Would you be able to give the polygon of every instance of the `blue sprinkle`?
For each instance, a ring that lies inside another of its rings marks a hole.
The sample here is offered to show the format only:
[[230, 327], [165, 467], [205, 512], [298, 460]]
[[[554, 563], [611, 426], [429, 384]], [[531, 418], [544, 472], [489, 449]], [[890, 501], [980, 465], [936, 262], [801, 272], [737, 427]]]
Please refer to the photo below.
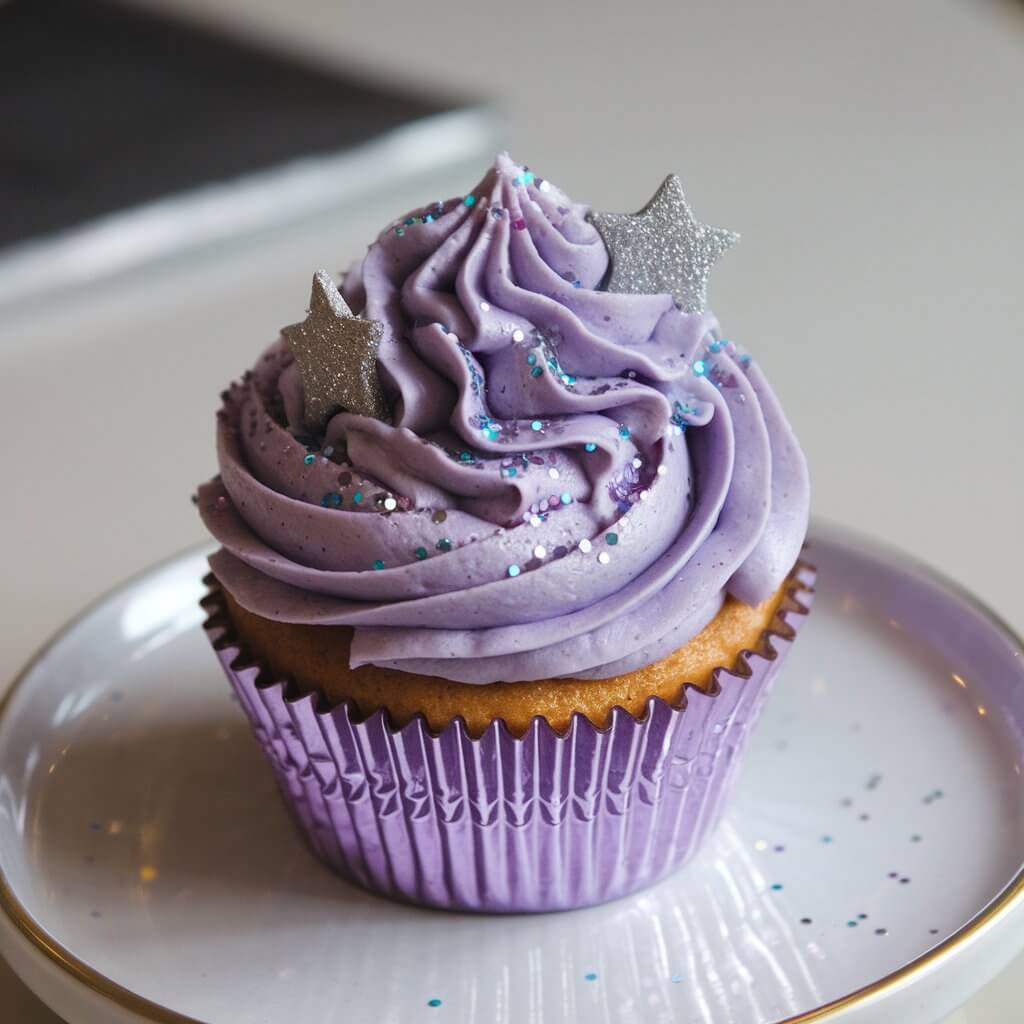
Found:
[[629, 427], [623, 424], [619, 426], [618, 432], [621, 439], [627, 439], [631, 436], [631, 432]]
[[507, 477], [516, 477], [518, 472], [516, 467], [508, 467], [503, 471]]
[[305, 455], [303, 461], [305, 465], [310, 465], [314, 463], [316, 459], [316, 457], [313, 453]]
[[745, 367], [749, 365], [752, 357], [748, 354], [744, 354], [740, 359], [741, 365]]
[[563, 505], [567, 505], [571, 504], [572, 500], [571, 494], [567, 492], [563, 492], [560, 497], [560, 500]]
[[468, 451], [461, 451], [459, 454], [459, 460], [462, 462], [471, 462], [473, 458], [472, 454]]
[[526, 361], [528, 365], [532, 366], [536, 364], [537, 357], [535, 353], [531, 353], [527, 355]]
[[821, 842], [824, 844], [830, 844], [832, 841], [832, 837], [829, 835], [823, 835], [821, 838]]
[[678, 984], [682, 982], [682, 976], [678, 974], [671, 976], [671, 983]]
[[780, 891], [783, 889], [783, 885], [780, 883], [775, 883], [770, 887], [774, 891]]
[[572, 283], [572, 287], [578, 289], [582, 287], [581, 283], [578, 279]]
[[409, 217], [403, 222], [408, 226], [414, 225], [416, 222], [416, 217]]
[[499, 439], [499, 431], [492, 427], [488, 427], [484, 429], [485, 435], [488, 439], [493, 441]]
[[431, 223], [434, 219], [432, 214], [428, 214], [423, 217], [423, 223]]
[[692, 368], [693, 375], [700, 377], [705, 375], [707, 371], [707, 368], [704, 360], [700, 359], [694, 361]]
[[618, 541], [618, 536], [615, 532], [611, 532], [606, 535], [606, 540], [609, 545], [613, 546], [617, 545]]
[[543, 425], [540, 420], [533, 420], [530, 425], [533, 431], [538, 432], [542, 430]]
[[588, 442], [584, 444], [584, 450], [589, 453], [594, 452], [597, 448], [597, 444], [592, 442]]
[[463, 200], [464, 205], [467, 207], [472, 207], [476, 201], [476, 197], [472, 195], [466, 195]]
[[373, 569], [378, 571], [385, 569], [385, 563], [381, 559], [376, 559], [373, 563]]
[[363, 499], [363, 495], [361, 491], [356, 491], [352, 497], [353, 502], [358, 505], [362, 503]]
[[427, 1001], [427, 1006], [434, 1008], [442, 1006], [442, 1000], [438, 998], [433, 998]]
[[590, 972], [585, 975], [585, 980], [590, 981], [596, 981], [598, 976], [596, 972]]
[[535, 175], [533, 171], [526, 170], [522, 175], [523, 180], [525, 184], [533, 183], [535, 179]]
[[396, 227], [393, 232], [398, 236], [403, 236], [405, 232], [403, 227]]
[[537, 378], [541, 376], [543, 372], [542, 367], [534, 366], [531, 371], [531, 377]]
[[520, 575], [521, 570], [519, 566], [513, 563], [507, 567], [507, 575], [512, 578], [514, 578]]

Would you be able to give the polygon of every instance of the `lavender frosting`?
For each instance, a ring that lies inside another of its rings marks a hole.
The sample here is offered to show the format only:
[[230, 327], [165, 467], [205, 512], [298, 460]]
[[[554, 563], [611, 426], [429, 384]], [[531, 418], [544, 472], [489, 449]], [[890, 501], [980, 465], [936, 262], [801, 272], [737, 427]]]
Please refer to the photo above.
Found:
[[218, 420], [219, 477], [199, 488], [199, 511], [222, 547], [210, 560], [216, 575], [243, 607], [272, 620], [354, 626], [351, 664], [375, 664], [472, 683], [565, 677], [605, 678], [657, 661], [693, 637], [718, 611], [727, 594], [754, 604], [775, 592], [797, 559], [808, 526], [809, 486], [804, 456], [758, 364], [721, 336], [713, 316], [680, 312], [671, 296], [602, 292], [610, 258], [584, 207], [502, 155], [470, 196], [425, 207], [387, 228], [345, 279], [342, 292], [353, 311], [384, 324], [378, 371], [394, 410], [391, 424], [341, 411], [329, 421], [323, 437], [304, 438], [301, 379], [283, 341], [273, 344], [250, 374], [227, 392]]

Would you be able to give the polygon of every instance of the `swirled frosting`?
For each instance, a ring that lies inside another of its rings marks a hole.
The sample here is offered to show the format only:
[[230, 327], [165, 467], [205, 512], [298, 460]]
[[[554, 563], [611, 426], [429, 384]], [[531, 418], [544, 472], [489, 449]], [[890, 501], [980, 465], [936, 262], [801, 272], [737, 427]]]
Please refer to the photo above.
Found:
[[584, 207], [502, 155], [471, 195], [426, 207], [388, 227], [344, 279], [342, 293], [354, 312], [383, 324], [378, 369], [393, 411], [391, 423], [339, 411], [318, 438], [304, 437], [302, 382], [287, 347], [280, 338], [226, 394], [218, 422], [219, 477], [200, 488], [200, 513], [222, 547], [211, 560], [216, 575], [242, 606], [272, 620], [353, 626], [352, 665], [369, 663], [471, 683], [556, 678], [605, 678], [649, 664], [688, 641], [717, 613], [727, 594], [754, 604], [778, 589], [797, 558], [807, 528], [809, 491], [804, 455], [757, 363], [722, 336], [712, 315], [683, 313], [670, 295], [617, 294], [602, 290], [610, 258]]

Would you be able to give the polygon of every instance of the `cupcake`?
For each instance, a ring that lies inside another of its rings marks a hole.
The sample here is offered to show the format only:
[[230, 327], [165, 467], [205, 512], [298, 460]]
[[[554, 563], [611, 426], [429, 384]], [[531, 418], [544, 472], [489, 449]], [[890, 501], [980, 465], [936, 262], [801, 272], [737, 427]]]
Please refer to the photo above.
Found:
[[314, 274], [308, 316], [289, 326], [224, 397], [217, 424], [218, 477], [199, 488], [199, 512], [221, 547], [210, 559], [207, 632], [311, 848], [346, 878], [391, 897], [450, 909], [510, 911], [565, 909], [605, 901], [650, 885], [683, 863], [713, 826], [762, 703], [809, 605], [814, 571], [800, 559], [808, 521], [809, 486], [804, 456], [756, 360], [721, 332], [705, 305], [709, 274], [738, 236], [697, 221], [674, 175], [636, 215], [596, 212], [502, 155], [471, 193], [423, 207], [389, 225], [339, 284], [324, 270]]

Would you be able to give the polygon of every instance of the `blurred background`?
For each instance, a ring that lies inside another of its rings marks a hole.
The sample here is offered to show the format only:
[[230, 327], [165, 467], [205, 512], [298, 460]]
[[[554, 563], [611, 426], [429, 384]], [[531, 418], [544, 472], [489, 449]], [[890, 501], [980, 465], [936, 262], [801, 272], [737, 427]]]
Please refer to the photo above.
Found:
[[[739, 230], [744, 240], [715, 273], [709, 297], [726, 333], [760, 358], [811, 460], [815, 514], [860, 528], [918, 556], [963, 583], [1022, 631], [1020, 577], [1024, 562], [1024, 131], [1024, 5], [974, 0], [634, 3], [438, 0], [428, 5], [382, 0], [159, 0], [121, 5], [69, 0], [0, 0], [0, 442], [5, 470], [0, 522], [4, 581], [0, 689], [36, 647], [75, 610], [125, 576], [204, 537], [188, 495], [215, 470], [211, 431], [218, 393], [284, 325], [302, 317], [312, 269], [345, 267], [391, 218], [428, 200], [467, 192], [499, 148], [595, 207], [629, 212], [642, 206], [668, 171], [679, 173], [700, 219]], [[1024, 980], [1021, 961], [948, 1023], [993, 1024], [1019, 1019]], [[0, 1008], [21, 1024], [56, 1021], [0, 963]]]

